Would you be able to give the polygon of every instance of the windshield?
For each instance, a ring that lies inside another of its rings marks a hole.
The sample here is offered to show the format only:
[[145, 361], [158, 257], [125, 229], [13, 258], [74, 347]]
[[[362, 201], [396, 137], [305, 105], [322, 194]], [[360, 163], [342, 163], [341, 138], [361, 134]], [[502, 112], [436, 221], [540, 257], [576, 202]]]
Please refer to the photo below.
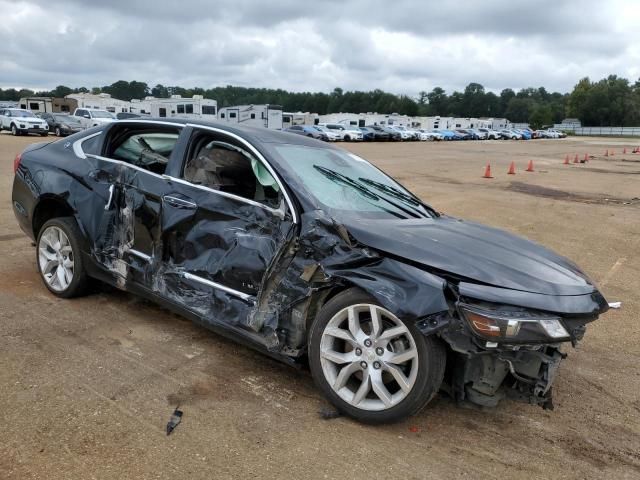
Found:
[[31, 111], [23, 110], [11, 110], [10, 112], [12, 117], [35, 117], [35, 116]]
[[362, 218], [388, 219], [393, 218], [423, 218], [431, 216], [432, 211], [410, 192], [365, 160], [353, 154], [342, 150], [285, 144], [276, 144], [273, 148], [286, 163], [290, 172], [294, 173], [298, 182], [302, 184], [320, 207], [333, 212], [336, 216], [347, 215]]
[[78, 124], [80, 123], [78, 119], [72, 116], [68, 115], [54, 115], [54, 117], [57, 122], [69, 124]]
[[313, 128], [317, 129], [316, 130], [324, 132], [329, 131], [326, 127], [320, 126], [314, 126]]
[[115, 119], [114, 115], [106, 111], [95, 110], [91, 111], [92, 118], [106, 118]]

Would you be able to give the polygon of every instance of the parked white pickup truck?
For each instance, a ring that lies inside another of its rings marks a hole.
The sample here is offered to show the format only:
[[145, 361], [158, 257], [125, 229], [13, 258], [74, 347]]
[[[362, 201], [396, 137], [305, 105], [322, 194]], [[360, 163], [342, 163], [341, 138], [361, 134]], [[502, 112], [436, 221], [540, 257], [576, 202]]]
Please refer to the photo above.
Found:
[[81, 108], [77, 108], [73, 115], [78, 118], [78, 119], [84, 128], [89, 128], [107, 123], [113, 122], [117, 120], [114, 114], [105, 110]]
[[49, 127], [46, 121], [37, 117], [29, 110], [13, 108], [9, 108], [0, 110], [0, 130], [10, 130], [14, 136], [31, 133], [36, 133], [42, 136], [47, 136], [49, 132]]

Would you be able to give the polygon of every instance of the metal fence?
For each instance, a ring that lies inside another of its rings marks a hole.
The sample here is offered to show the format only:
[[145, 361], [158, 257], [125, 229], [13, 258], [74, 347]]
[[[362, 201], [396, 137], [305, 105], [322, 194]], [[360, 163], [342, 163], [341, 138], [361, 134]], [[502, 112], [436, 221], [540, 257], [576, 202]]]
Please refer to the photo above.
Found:
[[625, 136], [640, 137], [640, 127], [580, 127], [578, 128], [572, 128], [569, 132], [578, 136]]

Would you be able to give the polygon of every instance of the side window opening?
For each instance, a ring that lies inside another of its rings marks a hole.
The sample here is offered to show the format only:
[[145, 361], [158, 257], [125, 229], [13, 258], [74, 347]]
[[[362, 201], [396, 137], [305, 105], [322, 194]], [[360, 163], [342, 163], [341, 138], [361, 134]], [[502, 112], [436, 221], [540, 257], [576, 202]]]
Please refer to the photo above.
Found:
[[188, 154], [183, 173], [183, 178], [189, 182], [258, 202], [275, 209], [281, 205], [282, 197], [279, 185], [264, 165], [253, 155], [234, 142], [220, 136], [210, 135], [202, 135], [192, 142], [192, 147]]
[[171, 154], [181, 131], [177, 128], [155, 126], [151, 127], [141, 126], [128, 126], [112, 131], [106, 143], [105, 156], [112, 159], [119, 160], [160, 175], [164, 174]]

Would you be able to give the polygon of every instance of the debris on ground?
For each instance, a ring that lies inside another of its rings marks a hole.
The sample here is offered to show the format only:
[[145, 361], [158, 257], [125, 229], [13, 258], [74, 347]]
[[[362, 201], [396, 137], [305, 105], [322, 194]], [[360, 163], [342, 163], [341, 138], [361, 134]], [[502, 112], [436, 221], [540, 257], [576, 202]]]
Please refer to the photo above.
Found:
[[320, 410], [319, 414], [322, 419], [327, 420], [338, 418], [342, 415], [340, 412], [334, 409], [326, 407], [325, 407]]
[[183, 412], [176, 407], [166, 427], [167, 435], [170, 435], [172, 432], [181, 421], [182, 416]]

